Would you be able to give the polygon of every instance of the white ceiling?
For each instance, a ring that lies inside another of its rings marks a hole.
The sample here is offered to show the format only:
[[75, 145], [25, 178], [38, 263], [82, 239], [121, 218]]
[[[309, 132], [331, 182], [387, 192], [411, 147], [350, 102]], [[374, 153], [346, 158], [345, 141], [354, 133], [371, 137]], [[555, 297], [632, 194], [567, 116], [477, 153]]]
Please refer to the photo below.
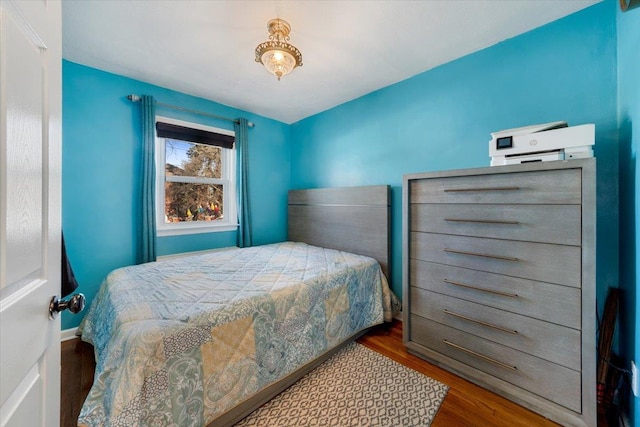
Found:
[[[207, 99], [288, 123], [297, 121], [550, 22], [596, 3], [601, 0], [381, 0], [373, 1], [249, 0], [221, 1], [169, 0], [157, 1], [125, 0], [63, 0], [63, 57], [68, 60]], [[253, 59], [255, 46], [268, 39], [267, 21], [276, 17], [287, 20], [292, 28], [290, 41], [302, 52], [304, 65], [278, 81]]]

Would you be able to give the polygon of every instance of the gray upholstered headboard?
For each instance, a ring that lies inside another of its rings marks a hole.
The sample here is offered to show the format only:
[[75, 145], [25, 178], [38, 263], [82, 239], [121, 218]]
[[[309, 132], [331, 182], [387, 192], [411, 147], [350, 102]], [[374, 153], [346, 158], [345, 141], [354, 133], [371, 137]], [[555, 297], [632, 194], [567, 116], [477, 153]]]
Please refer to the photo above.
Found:
[[303, 242], [316, 246], [341, 250], [372, 257], [379, 262], [385, 275], [389, 278], [390, 254], [390, 189], [388, 185], [371, 186], [291, 190], [288, 195], [288, 240]]

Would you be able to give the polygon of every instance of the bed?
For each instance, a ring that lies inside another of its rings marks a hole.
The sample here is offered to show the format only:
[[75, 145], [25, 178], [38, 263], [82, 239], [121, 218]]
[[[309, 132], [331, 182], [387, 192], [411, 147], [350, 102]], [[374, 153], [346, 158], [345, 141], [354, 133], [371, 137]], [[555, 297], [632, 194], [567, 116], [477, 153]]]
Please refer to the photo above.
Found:
[[79, 328], [82, 338], [94, 346], [96, 357], [96, 372], [93, 385], [82, 409], [78, 424], [84, 426], [218, 426], [234, 424], [318, 365], [345, 344], [384, 320], [391, 320], [395, 300], [388, 287], [385, 276], [389, 271], [389, 186], [371, 186], [290, 191], [288, 201], [288, 241], [243, 249], [235, 248], [175, 258], [114, 270], [105, 280]]

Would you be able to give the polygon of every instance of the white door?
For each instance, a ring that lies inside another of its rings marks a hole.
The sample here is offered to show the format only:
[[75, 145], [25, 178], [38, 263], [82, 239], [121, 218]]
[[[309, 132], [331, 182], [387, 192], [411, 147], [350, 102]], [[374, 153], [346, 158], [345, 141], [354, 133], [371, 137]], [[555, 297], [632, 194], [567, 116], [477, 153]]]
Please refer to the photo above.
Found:
[[43, 0], [25, 1], [0, 0], [0, 426], [29, 427], [60, 425], [60, 320], [50, 320], [48, 310], [51, 297], [60, 293], [61, 205], [61, 8], [59, 1]]

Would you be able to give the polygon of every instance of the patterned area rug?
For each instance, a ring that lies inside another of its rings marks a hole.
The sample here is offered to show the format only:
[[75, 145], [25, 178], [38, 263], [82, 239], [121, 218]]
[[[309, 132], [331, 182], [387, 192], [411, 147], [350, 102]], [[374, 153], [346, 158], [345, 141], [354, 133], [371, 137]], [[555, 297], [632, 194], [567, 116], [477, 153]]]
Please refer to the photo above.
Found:
[[399, 427], [430, 426], [448, 390], [447, 386], [363, 346], [354, 342], [348, 345], [316, 369], [236, 425], [244, 427], [250, 426], [277, 427], [294, 426], [395, 426]]

